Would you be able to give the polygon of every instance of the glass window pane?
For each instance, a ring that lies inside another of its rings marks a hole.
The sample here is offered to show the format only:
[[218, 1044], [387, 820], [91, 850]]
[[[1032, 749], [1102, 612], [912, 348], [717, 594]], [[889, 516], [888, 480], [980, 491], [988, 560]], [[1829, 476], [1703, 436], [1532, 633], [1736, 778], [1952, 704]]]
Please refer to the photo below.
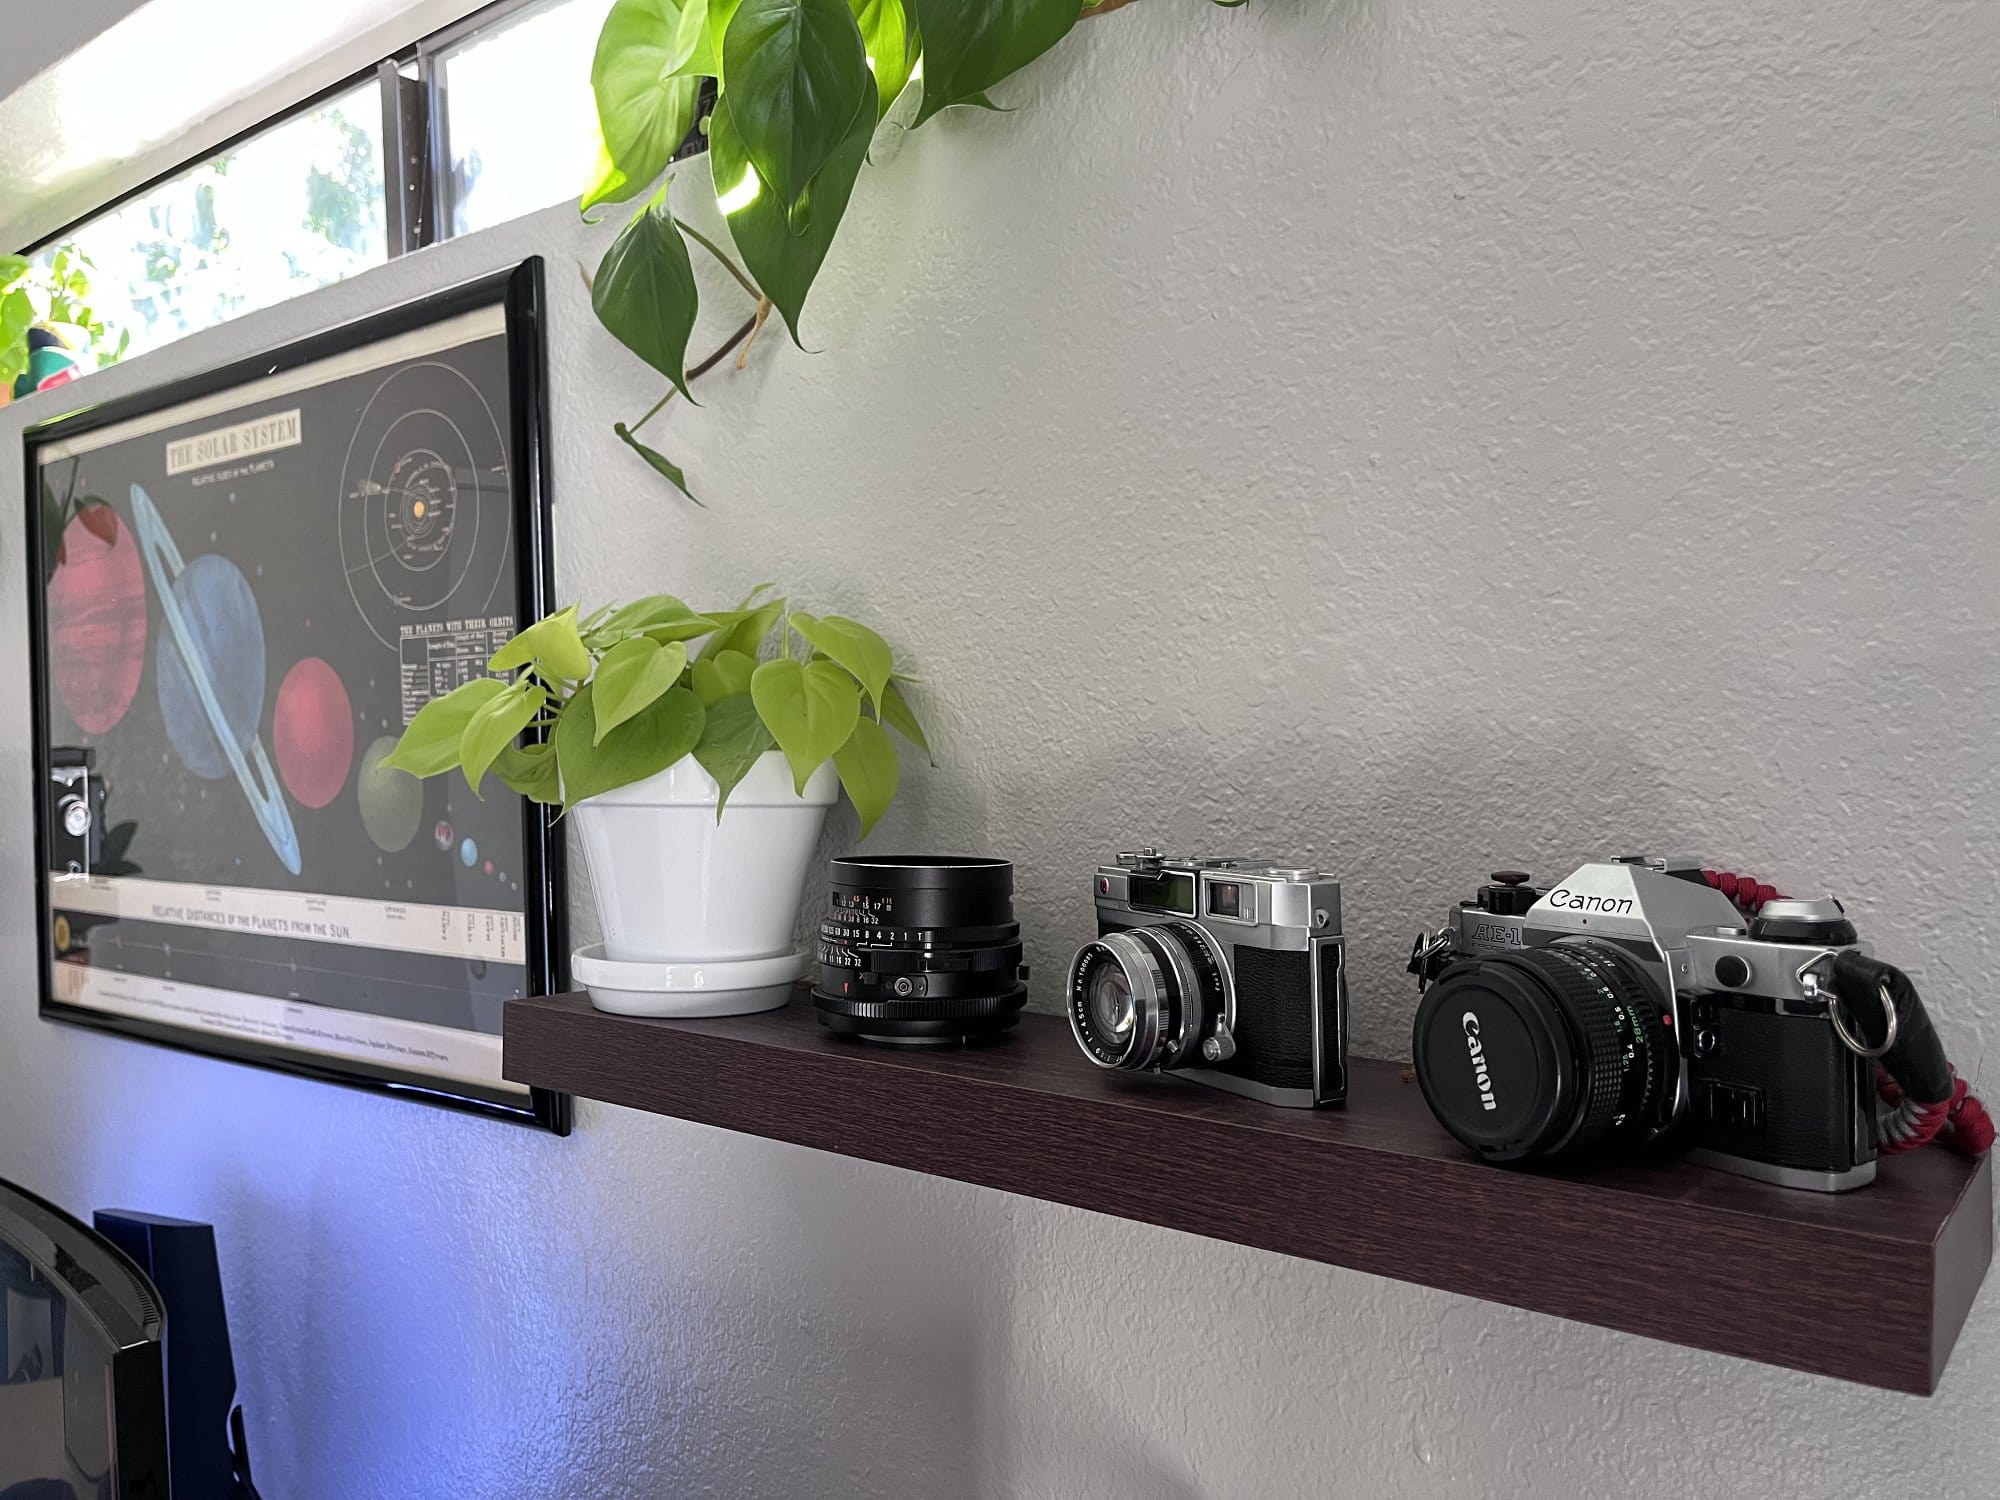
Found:
[[89, 260], [90, 303], [107, 325], [106, 343], [114, 347], [129, 332], [128, 354], [154, 348], [185, 334], [331, 283], [386, 260], [380, 87], [373, 80], [243, 142], [85, 224], [65, 240]]
[[590, 182], [600, 144], [589, 78], [597, 37], [612, 0], [548, 0], [477, 34], [439, 57], [451, 170], [445, 196], [449, 233], [456, 235], [491, 226], [581, 194]]

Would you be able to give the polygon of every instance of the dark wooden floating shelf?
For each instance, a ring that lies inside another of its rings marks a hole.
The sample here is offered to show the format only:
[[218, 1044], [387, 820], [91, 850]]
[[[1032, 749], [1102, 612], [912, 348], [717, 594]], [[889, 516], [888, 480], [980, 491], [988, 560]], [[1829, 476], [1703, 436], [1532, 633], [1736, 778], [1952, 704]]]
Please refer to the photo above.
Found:
[[803, 996], [781, 1011], [729, 1020], [667, 1021], [614, 1017], [573, 995], [513, 1002], [505, 1008], [505, 1076], [514, 1081], [1354, 1269], [1640, 1335], [1910, 1393], [1932, 1393], [1992, 1258], [1992, 1167], [1937, 1148], [1884, 1162], [1872, 1187], [1835, 1197], [1775, 1188], [1677, 1160], [1562, 1173], [1503, 1170], [1471, 1160], [1436, 1124], [1400, 1064], [1356, 1061], [1345, 1111], [1285, 1111], [1168, 1078], [1106, 1074], [1084, 1061], [1061, 1018], [1032, 1014], [1001, 1043], [970, 1049], [899, 1049], [834, 1038], [817, 1025]]

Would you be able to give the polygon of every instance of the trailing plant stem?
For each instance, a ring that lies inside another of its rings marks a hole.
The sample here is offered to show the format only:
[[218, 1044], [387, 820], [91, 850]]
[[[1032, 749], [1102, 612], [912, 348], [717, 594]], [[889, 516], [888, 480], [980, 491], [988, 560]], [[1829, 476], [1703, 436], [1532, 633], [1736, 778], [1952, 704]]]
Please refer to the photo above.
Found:
[[711, 254], [753, 298], [762, 298], [761, 290], [727, 253], [704, 235], [687, 223], [677, 219], [676, 222], [684, 234], [693, 239]]
[[[732, 333], [718, 349], [686, 373], [690, 382], [710, 372], [744, 341], [754, 333], [768, 311], [769, 303], [765, 301], [759, 314], [754, 315]], [[659, 401], [626, 430], [635, 433], [679, 394], [678, 389], [670, 388]]]

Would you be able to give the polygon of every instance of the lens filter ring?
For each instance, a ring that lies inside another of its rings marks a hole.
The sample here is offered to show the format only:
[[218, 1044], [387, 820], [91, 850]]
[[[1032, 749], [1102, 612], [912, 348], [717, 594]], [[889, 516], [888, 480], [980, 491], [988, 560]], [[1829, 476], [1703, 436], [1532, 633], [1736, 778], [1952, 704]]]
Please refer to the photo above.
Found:
[[1168, 993], [1168, 971], [1160, 952], [1131, 931], [1111, 932], [1082, 947], [1072, 960], [1067, 993], [1071, 1029], [1086, 1056], [1099, 1067], [1133, 1071], [1152, 1065], [1161, 1050]]

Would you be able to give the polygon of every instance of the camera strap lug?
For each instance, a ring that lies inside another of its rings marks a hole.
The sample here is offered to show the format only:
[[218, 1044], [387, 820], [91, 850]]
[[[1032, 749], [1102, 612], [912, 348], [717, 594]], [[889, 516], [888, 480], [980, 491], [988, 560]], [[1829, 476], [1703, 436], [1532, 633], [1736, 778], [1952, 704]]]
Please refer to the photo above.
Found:
[[1801, 966], [1796, 976], [1801, 988], [1810, 999], [1825, 1001], [1828, 1019], [1840, 1040], [1852, 1052], [1863, 1059], [1875, 1059], [1886, 1055], [1897, 1043], [1901, 1018], [1886, 983], [1877, 983], [1874, 996], [1882, 1009], [1883, 1033], [1880, 1043], [1872, 1046], [1865, 1042], [1857, 1031], [1848, 1012], [1846, 1002], [1833, 980], [1833, 953], [1822, 953]]
[[1417, 977], [1421, 997], [1442, 966], [1436, 961], [1453, 947], [1451, 928], [1445, 927], [1432, 934], [1420, 932], [1414, 940], [1407, 971]]

